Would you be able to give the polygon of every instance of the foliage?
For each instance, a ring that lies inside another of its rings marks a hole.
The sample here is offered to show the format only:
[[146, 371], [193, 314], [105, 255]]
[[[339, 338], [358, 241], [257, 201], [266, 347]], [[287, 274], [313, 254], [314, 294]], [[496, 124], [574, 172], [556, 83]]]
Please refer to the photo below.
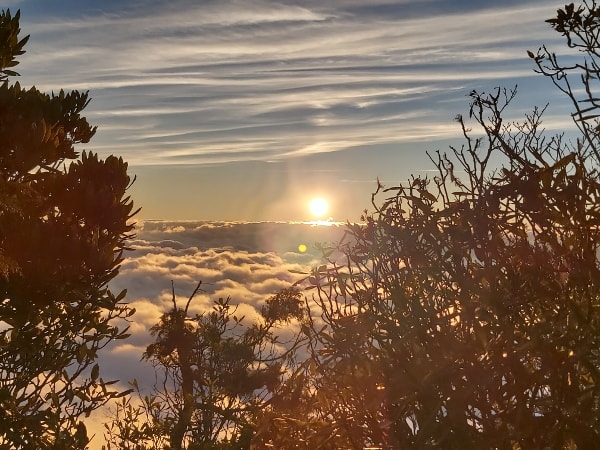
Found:
[[119, 396], [100, 376], [100, 369], [96, 361], [98, 352], [109, 342], [127, 335], [114, 324], [132, 313], [122, 302], [125, 292], [115, 295], [107, 289], [107, 283], [116, 275], [126, 240], [131, 234], [132, 203], [125, 193], [131, 181], [127, 174], [127, 165], [122, 159], [111, 156], [104, 160], [84, 151], [80, 158], [73, 145], [88, 142], [96, 131], [81, 114], [89, 101], [87, 93], [76, 92], [47, 95], [34, 88], [24, 89], [17, 83], [11, 85], [7, 78], [17, 74], [9, 68], [17, 64], [15, 57], [21, 54], [27, 38], [19, 40], [19, 12], [13, 18], [8, 10], [0, 14], [0, 69], [3, 81], [0, 90], [0, 448], [71, 449], [85, 448], [88, 441], [86, 429], [80, 419], [110, 399]]
[[261, 317], [254, 321], [236, 315], [236, 308], [229, 299], [218, 299], [210, 312], [190, 316], [188, 310], [191, 302], [200, 289], [200, 282], [183, 308], [178, 308], [173, 290], [173, 308], [164, 314], [158, 324], [151, 329], [156, 341], [148, 347], [143, 357], [156, 366], [156, 373], [159, 379], [152, 396], [143, 396], [134, 380], [133, 384], [138, 392], [139, 404], [134, 406], [131, 399], [124, 400], [118, 405], [111, 423], [106, 426], [108, 448], [131, 449], [148, 449], [152, 448], [220, 450], [249, 448], [254, 426], [253, 416], [266, 405], [272, 392], [276, 389], [288, 365], [294, 362], [294, 350], [299, 342], [283, 342], [276, 333], [277, 324], [289, 323], [301, 315], [300, 292], [295, 289], [287, 289], [268, 299], [261, 310]]
[[29, 38], [29, 35], [19, 40], [20, 26], [19, 28], [20, 10], [12, 17], [8, 9], [0, 15], [0, 41], [2, 44], [0, 50], [0, 81], [6, 81], [8, 76], [17, 76], [18, 73], [8, 68], [17, 66], [19, 61], [15, 58], [25, 53], [23, 49]]
[[[282, 407], [274, 403], [255, 441], [258, 449], [267, 444], [279, 448], [514, 448], [595, 448], [600, 437], [600, 192], [597, 100], [593, 87], [599, 79], [597, 27], [600, 23], [600, 8], [592, 1], [579, 8], [569, 4], [548, 22], [567, 38], [568, 46], [583, 50], [583, 64], [564, 64], [545, 48], [530, 54], [541, 73], [549, 78], [572, 100], [579, 133], [574, 141], [545, 134], [541, 124], [542, 111], [536, 110], [519, 123], [507, 123], [502, 119], [516, 92], [499, 89], [487, 94], [472, 92], [469, 119], [457, 117], [465, 139], [464, 146], [431, 156], [438, 173], [434, 178], [414, 177], [406, 184], [386, 189], [380, 186], [374, 196], [372, 213], [364, 213], [364, 224], [347, 224], [347, 234], [325, 266], [318, 268], [305, 282], [319, 311], [302, 330], [309, 336], [311, 357], [281, 391]], [[286, 407], [286, 401], [300, 402], [299, 412]], [[572, 88], [573, 79], [582, 79], [585, 90]], [[312, 439], [312, 443], [290, 441], [290, 436]], [[469, 128], [473, 120], [480, 134]]]

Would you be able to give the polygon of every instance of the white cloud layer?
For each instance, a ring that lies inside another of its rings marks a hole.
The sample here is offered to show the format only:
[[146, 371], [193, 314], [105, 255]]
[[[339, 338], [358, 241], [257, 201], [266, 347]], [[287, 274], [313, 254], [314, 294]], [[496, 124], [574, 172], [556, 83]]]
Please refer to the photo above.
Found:
[[[111, 283], [111, 289], [116, 292], [127, 288], [127, 299], [136, 312], [130, 325], [131, 337], [114, 345], [103, 357], [103, 378], [127, 381], [134, 377], [148, 388], [153, 380], [153, 373], [139, 361], [144, 350], [151, 341], [149, 330], [172, 305], [172, 282], [178, 303], [183, 306], [199, 280], [202, 289], [190, 305], [190, 313], [201, 313], [211, 308], [216, 299], [230, 297], [232, 304], [239, 304], [249, 317], [257, 312], [266, 299], [292, 284], [303, 276], [298, 272], [307, 272], [322, 260], [315, 244], [331, 244], [338, 241], [343, 233], [343, 226], [316, 226], [298, 223], [267, 223], [153, 222], [140, 223], [136, 239], [131, 242], [132, 251], [128, 252], [117, 277]], [[307, 245], [308, 251], [300, 253], [297, 247], [301, 244]]]
[[[299, 223], [275, 223], [191, 222], [147, 221], [139, 224], [136, 237], [131, 243], [132, 251], [127, 253], [119, 274], [109, 285], [113, 293], [127, 288], [127, 301], [136, 311], [129, 325], [130, 338], [113, 344], [100, 355], [101, 376], [106, 380], [120, 380], [118, 386], [127, 390], [129, 381], [136, 379], [143, 393], [149, 394], [155, 381], [155, 370], [141, 357], [152, 340], [149, 329], [158, 323], [161, 315], [172, 307], [171, 282], [174, 287], [177, 304], [183, 307], [198, 282], [202, 281], [201, 290], [190, 305], [190, 314], [208, 311], [217, 299], [231, 297], [231, 305], [238, 305], [238, 316], [255, 317], [266, 299], [303, 277], [299, 272], [307, 272], [323, 261], [316, 244], [331, 244], [339, 241], [344, 231], [344, 226], [317, 226]], [[88, 422], [90, 430], [98, 436], [92, 441], [92, 449], [101, 447], [103, 433], [102, 423], [108, 420], [108, 411], [104, 409], [95, 413]], [[304, 254], [298, 251], [299, 244], [305, 244], [308, 249]]]

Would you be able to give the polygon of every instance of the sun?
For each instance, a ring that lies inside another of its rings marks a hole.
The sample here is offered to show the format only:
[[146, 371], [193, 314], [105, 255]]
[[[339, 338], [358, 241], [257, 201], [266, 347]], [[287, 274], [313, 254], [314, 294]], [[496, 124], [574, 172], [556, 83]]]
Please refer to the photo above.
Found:
[[326, 200], [322, 198], [314, 198], [310, 203], [309, 207], [312, 214], [317, 217], [321, 217], [325, 215], [327, 213], [328, 209], [328, 204]]

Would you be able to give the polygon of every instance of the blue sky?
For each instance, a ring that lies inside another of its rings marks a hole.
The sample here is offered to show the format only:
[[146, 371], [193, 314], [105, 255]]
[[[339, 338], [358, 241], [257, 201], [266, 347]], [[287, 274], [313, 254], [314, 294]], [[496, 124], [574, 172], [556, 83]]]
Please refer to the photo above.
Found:
[[546, 44], [561, 51], [560, 37], [544, 22], [563, 4], [545, 1], [379, 1], [357, 0], [302, 1], [236, 0], [206, 1], [75, 1], [9, 0], [5, 6], [22, 12], [22, 31], [31, 37], [19, 67], [21, 84], [49, 91], [64, 89], [89, 90], [92, 100], [86, 117], [99, 128], [96, 136], [85, 148], [104, 154], [123, 155], [138, 178], [132, 193], [145, 219], [260, 220], [311, 220], [306, 204], [314, 196], [327, 197], [334, 220], [357, 220], [368, 204], [377, 178], [391, 186], [432, 167], [425, 154], [460, 142], [460, 129], [452, 118], [468, 109], [467, 94], [473, 89], [483, 90], [518, 85], [520, 94], [509, 114], [519, 119], [534, 106], [552, 102], [544, 123], [549, 130], [565, 128], [566, 107], [549, 81], [535, 74], [525, 51]]

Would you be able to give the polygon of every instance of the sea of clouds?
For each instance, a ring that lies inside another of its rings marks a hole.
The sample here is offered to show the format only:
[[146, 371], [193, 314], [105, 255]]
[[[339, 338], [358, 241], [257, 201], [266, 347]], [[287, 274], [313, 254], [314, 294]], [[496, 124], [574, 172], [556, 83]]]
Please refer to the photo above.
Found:
[[[334, 244], [342, 238], [345, 228], [343, 224], [264, 222], [257, 223], [144, 221], [138, 224], [135, 237], [130, 243], [131, 250], [126, 253], [118, 275], [109, 286], [116, 293], [127, 288], [127, 301], [136, 311], [129, 324], [130, 338], [110, 344], [101, 357], [102, 377], [106, 380], [120, 380], [123, 388], [129, 380], [136, 379], [143, 391], [149, 392], [155, 380], [154, 368], [142, 360], [143, 353], [152, 340], [150, 330], [159, 320], [161, 315], [172, 307], [172, 293], [174, 289], [178, 305], [183, 307], [196, 286], [201, 281], [201, 290], [190, 304], [190, 314], [201, 313], [210, 309], [217, 298], [230, 298], [232, 304], [237, 305], [237, 316], [255, 317], [266, 299], [304, 277], [306, 273], [324, 261], [318, 246]], [[298, 249], [303, 243], [307, 250], [302, 252]]]

